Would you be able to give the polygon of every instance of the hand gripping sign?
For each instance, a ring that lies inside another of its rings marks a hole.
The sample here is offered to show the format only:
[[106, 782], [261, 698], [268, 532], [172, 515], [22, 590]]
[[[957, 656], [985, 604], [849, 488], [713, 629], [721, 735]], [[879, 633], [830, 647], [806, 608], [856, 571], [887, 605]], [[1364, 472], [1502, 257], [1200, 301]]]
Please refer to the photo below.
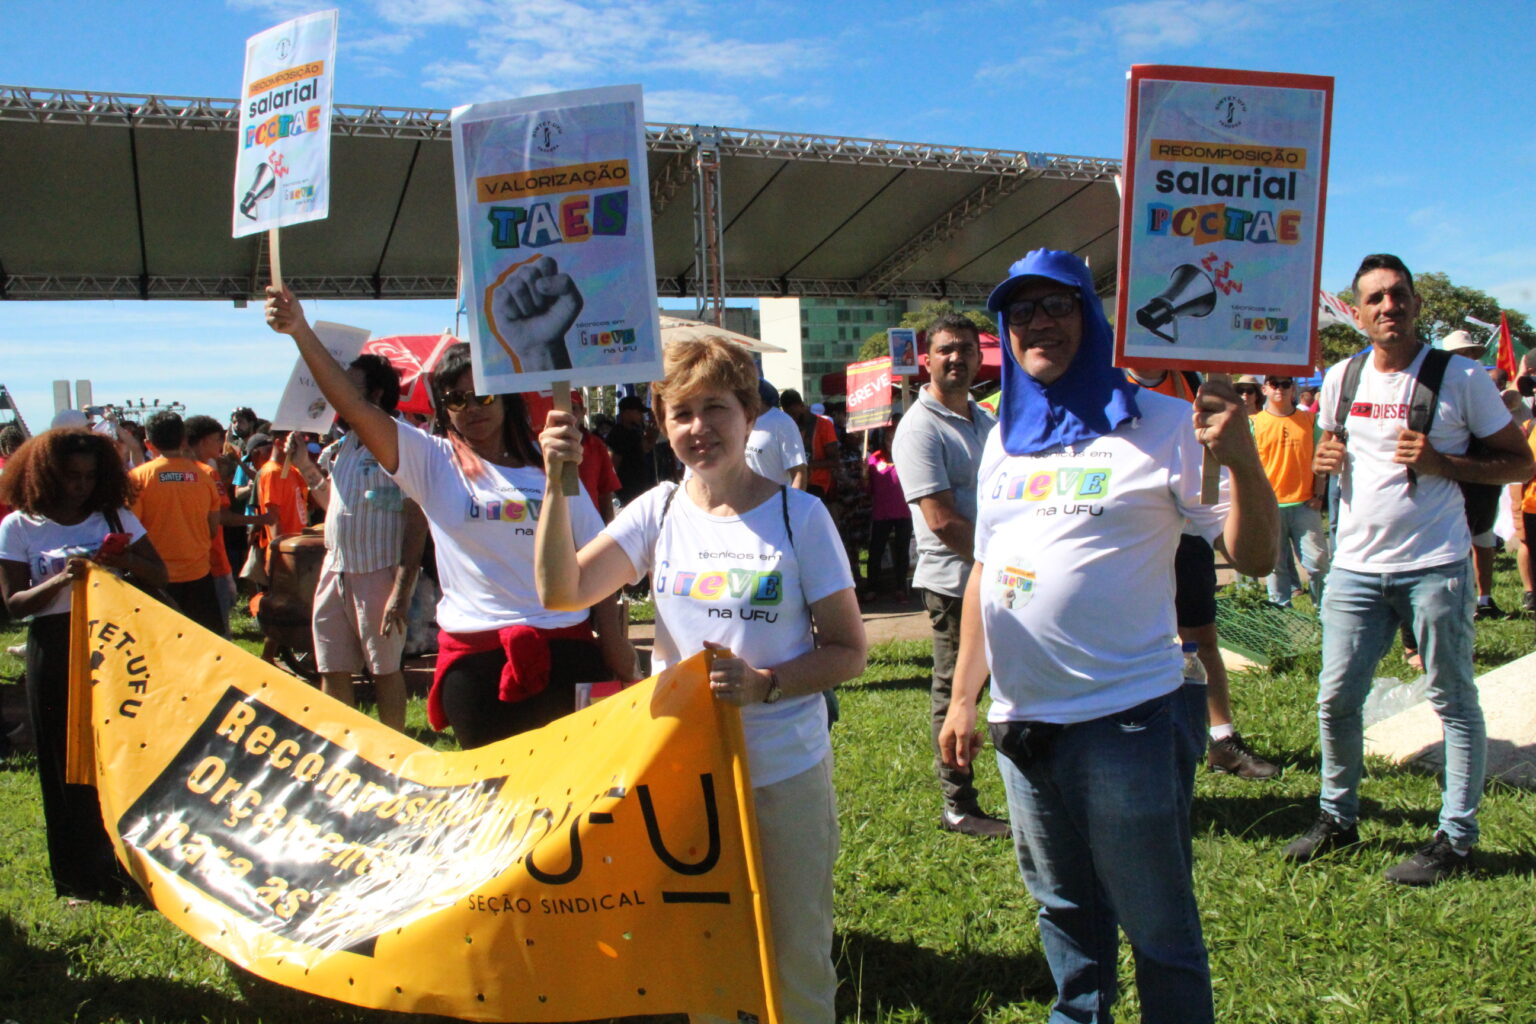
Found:
[[218, 953], [270, 981], [361, 1006], [483, 1020], [569, 1021], [637, 1014], [694, 1012], [744, 1021], [777, 1021], [771, 954], [739, 712], [710, 697], [706, 653], [539, 730], [470, 751], [442, 753], [417, 744], [192, 624], [106, 572], [94, 568], [73, 594], [71, 779], [95, 782], [119, 858], [169, 919]]

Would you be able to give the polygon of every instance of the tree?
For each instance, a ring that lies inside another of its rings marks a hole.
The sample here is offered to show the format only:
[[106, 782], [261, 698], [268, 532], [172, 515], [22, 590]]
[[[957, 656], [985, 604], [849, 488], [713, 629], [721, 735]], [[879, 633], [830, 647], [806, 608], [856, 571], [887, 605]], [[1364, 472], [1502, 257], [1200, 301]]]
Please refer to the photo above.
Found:
[[[1508, 315], [1516, 361], [1526, 351], [1536, 345], [1536, 333], [1523, 313], [1501, 307], [1496, 299], [1481, 290], [1453, 283], [1445, 273], [1427, 272], [1414, 275], [1415, 289], [1422, 303], [1416, 330], [1421, 341], [1432, 343], [1454, 330], [1467, 329], [1476, 339], [1488, 341], [1490, 365], [1498, 343], [1497, 331], [1490, 340], [1487, 330], [1465, 321], [1468, 316], [1497, 325], [1503, 312]], [[1368, 341], [1353, 328], [1335, 325], [1321, 330], [1322, 364], [1325, 368], [1351, 356], [1365, 347]], [[1344, 301], [1353, 305], [1354, 293], [1346, 288], [1337, 294]]]
[[[917, 310], [904, 313], [898, 326], [924, 330], [936, 319], [943, 315], [957, 312], [952, 302], [943, 300], [926, 303]], [[882, 330], [868, 336], [859, 350], [859, 360], [874, 359], [886, 354], [889, 350], [887, 332]], [[974, 324], [979, 332], [996, 333], [997, 325], [987, 312], [974, 310], [959, 311]]]

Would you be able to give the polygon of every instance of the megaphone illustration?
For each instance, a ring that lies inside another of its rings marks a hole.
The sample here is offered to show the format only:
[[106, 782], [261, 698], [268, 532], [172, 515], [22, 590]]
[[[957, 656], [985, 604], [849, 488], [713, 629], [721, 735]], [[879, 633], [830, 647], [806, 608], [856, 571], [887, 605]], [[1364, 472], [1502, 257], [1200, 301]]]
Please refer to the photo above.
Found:
[[266, 163], [262, 163], [258, 167], [249, 189], [239, 204], [239, 211], [250, 219], [256, 219], [254, 211], [257, 202], [270, 197], [275, 191], [277, 179], [271, 167]]
[[1156, 336], [1171, 343], [1178, 342], [1178, 317], [1205, 317], [1214, 310], [1217, 299], [1216, 288], [1208, 275], [1194, 264], [1181, 264], [1171, 272], [1169, 285], [1163, 292], [1146, 303], [1135, 314], [1137, 322]]

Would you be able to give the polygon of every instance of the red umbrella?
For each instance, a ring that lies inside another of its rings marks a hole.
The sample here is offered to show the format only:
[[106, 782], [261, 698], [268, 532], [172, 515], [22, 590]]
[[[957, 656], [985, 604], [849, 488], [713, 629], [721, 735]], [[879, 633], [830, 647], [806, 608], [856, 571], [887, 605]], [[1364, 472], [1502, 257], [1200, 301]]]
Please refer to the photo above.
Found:
[[429, 374], [446, 349], [461, 340], [446, 332], [440, 335], [407, 335], [371, 339], [363, 347], [362, 352], [381, 355], [390, 361], [401, 377], [401, 395], [398, 407], [399, 411], [428, 416], [432, 415]]

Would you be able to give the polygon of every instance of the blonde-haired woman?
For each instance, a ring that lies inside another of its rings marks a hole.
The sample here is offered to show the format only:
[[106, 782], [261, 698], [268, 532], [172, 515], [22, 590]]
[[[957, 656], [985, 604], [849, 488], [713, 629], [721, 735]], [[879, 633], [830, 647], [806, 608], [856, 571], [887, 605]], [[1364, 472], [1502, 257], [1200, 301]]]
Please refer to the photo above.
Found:
[[[746, 463], [745, 442], [760, 409], [755, 368], [747, 351], [719, 337], [708, 337], [667, 346], [664, 380], [654, 388], [657, 417], [675, 454], [691, 472], [683, 484], [662, 483], [630, 504], [594, 539], [577, 551], [566, 499], [550, 490], [536, 536], [536, 580], [543, 603], [554, 609], [582, 607], [651, 572], [658, 624], [653, 667], [657, 671], [709, 646], [729, 647], [733, 656], [716, 660], [709, 679], [715, 698], [741, 706], [755, 799], [785, 1020], [802, 1024], [833, 1022], [836, 974], [832, 964], [832, 868], [839, 845], [824, 692], [864, 670], [866, 642], [848, 564], [833, 522], [819, 500], [756, 475]], [[580, 460], [581, 436], [571, 415], [552, 411], [540, 439], [549, 476]]]

